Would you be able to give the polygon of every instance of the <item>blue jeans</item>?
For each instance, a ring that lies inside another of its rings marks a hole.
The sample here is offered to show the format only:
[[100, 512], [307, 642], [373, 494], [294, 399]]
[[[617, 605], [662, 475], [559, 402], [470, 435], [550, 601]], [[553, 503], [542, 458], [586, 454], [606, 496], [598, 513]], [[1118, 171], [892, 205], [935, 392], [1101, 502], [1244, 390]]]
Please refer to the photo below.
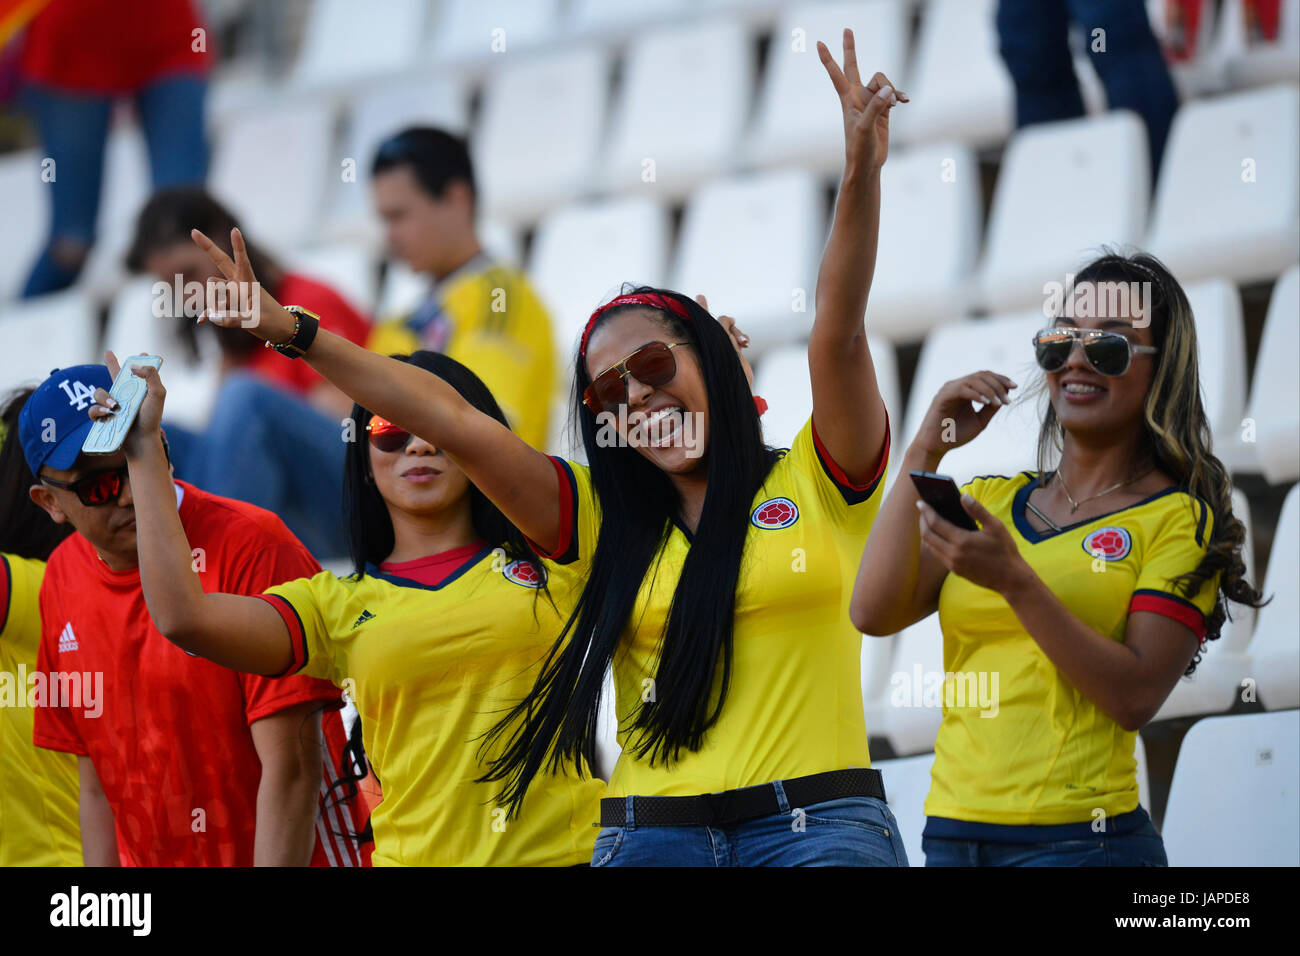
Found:
[[300, 397], [246, 372], [235, 372], [223, 380], [207, 430], [200, 434], [168, 424], [165, 428], [177, 477], [192, 483], [206, 491], [259, 506], [277, 514], [317, 559], [336, 558], [350, 553], [343, 517], [343, 475], [345, 451], [341, 425], [313, 408]]
[[[28, 278], [22, 296], [33, 297], [65, 288], [75, 281], [94, 238], [102, 187], [104, 156], [114, 96], [99, 94], [78, 94], [31, 84], [22, 91], [21, 102], [34, 119], [45, 156], [54, 161], [53, 176], [49, 183], [52, 217], [46, 243]], [[135, 99], [149, 155], [153, 189], [202, 184], [207, 174], [208, 150], [204, 132], [204, 103], [207, 87], [206, 78], [193, 74], [176, 74], [162, 78], [137, 93]]]
[[627, 807], [628, 825], [602, 829], [594, 845], [592, 866], [907, 866], [906, 855], [895, 818], [884, 802], [872, 797], [843, 798], [799, 808], [790, 808], [782, 796], [780, 813], [728, 826], [636, 826], [629, 797]]
[[[1090, 57], [1105, 88], [1109, 108], [1134, 110], [1144, 120], [1148, 135], [1153, 183], [1160, 163], [1174, 113], [1178, 107], [1178, 96], [1161, 50], [1151, 28], [1145, 5], [1137, 0], [1000, 0], [997, 16], [1001, 55], [1015, 83], [1017, 127], [1084, 116], [1084, 108], [1067, 41], [1070, 19], [1081, 27]], [[1094, 49], [1093, 30], [1104, 30], [1105, 50]]]
[[1167, 867], [1168, 863], [1162, 839], [1144, 810], [1138, 807], [1145, 824], [1126, 834], [1099, 833], [1089, 838], [1033, 843], [1001, 843], [986, 841], [922, 838], [926, 867], [1022, 866], [1061, 867], [1105, 866], [1110, 867]]

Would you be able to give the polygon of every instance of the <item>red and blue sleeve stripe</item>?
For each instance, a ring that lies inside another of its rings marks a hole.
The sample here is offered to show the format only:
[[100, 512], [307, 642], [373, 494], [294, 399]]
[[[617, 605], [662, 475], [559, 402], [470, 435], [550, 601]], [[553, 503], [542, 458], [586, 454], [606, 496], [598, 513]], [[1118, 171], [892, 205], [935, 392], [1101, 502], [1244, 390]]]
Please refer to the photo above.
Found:
[[273, 594], [254, 595], [267, 602], [279, 613], [287, 628], [291, 642], [292, 662], [288, 668], [279, 674], [270, 676], [280, 677], [298, 673], [308, 662], [308, 652], [304, 627], [298, 613], [291, 603], [281, 596]]
[[1199, 640], [1204, 640], [1206, 632], [1205, 617], [1201, 610], [1185, 599], [1171, 593], [1148, 589], [1141, 589], [1134, 592], [1129, 605], [1129, 613], [1140, 612], [1156, 613], [1173, 619], [1186, 626], [1195, 633]]
[[858, 484], [851, 481], [843, 470], [834, 460], [822, 442], [817, 430], [815, 418], [812, 422], [812, 435], [818, 459], [824, 471], [837, 488], [847, 504], [852, 505], [860, 504], [871, 497], [884, 474], [889, 459], [890, 443], [890, 428], [888, 414], [886, 410], [886, 429], [881, 448], [879, 462], [875, 473], [866, 483]]
[[559, 540], [554, 550], [548, 552], [529, 537], [528, 542], [541, 557], [559, 564], [569, 564], [578, 558], [578, 536], [577, 532], [578, 506], [578, 496], [576, 480], [568, 462], [556, 456], [548, 456], [556, 472], [559, 485], [559, 497], [560, 515]]

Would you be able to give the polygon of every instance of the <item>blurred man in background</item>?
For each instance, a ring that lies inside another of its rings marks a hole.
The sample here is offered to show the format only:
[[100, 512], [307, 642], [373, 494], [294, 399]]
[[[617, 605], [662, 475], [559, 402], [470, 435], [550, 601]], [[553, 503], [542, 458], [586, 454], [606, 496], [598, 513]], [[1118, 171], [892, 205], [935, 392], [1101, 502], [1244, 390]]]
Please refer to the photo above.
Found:
[[410, 315], [378, 324], [366, 346], [385, 355], [427, 349], [445, 353], [477, 372], [498, 399], [514, 431], [539, 450], [545, 450], [551, 407], [559, 376], [550, 316], [521, 272], [495, 261], [481, 246], [474, 227], [476, 196], [473, 169], [464, 140], [434, 128], [408, 128], [382, 143], [372, 165], [374, 202], [385, 225], [389, 253], [434, 281], [426, 300]]

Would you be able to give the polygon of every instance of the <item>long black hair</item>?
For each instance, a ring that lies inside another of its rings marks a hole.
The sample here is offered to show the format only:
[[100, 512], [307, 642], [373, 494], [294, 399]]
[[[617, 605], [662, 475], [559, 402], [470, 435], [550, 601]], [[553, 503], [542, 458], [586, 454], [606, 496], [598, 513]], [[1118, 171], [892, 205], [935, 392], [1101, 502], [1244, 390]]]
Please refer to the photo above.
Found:
[[[665, 289], [624, 287], [624, 293], [656, 294], [676, 301], [690, 319], [684, 321], [669, 311], [649, 308], [672, 341], [688, 341], [699, 363], [708, 399], [707, 488], [702, 512], [679, 578], [659, 646], [653, 700], [638, 705], [629, 730], [639, 731], [629, 748], [639, 757], [672, 763], [684, 749], [698, 751], [726, 700], [731, 675], [735, 602], [752, 501], [780, 454], [765, 445], [752, 394], [730, 336], [712, 316], [689, 297]], [[492, 731], [489, 739], [506, 738], [505, 746], [483, 779], [506, 781], [501, 797], [515, 815], [532, 779], [544, 766], [552, 770], [569, 761], [583, 774], [594, 765], [597, 719], [604, 676], [632, 616], [638, 594], [672, 528], [682, 503], [670, 477], [631, 446], [601, 447], [597, 417], [581, 401], [591, 378], [579, 353], [572, 398], [602, 515], [588, 580], [534, 687]], [[616, 305], [601, 316], [598, 325], [627, 311], [648, 308], [643, 305]]]
[[36, 483], [22, 452], [17, 423], [20, 411], [36, 388], [28, 387], [17, 390], [9, 395], [0, 409], [0, 519], [0, 551], [31, 559], [47, 560], [54, 548], [73, 532], [71, 524], [53, 522], [47, 513], [30, 499], [29, 488]]

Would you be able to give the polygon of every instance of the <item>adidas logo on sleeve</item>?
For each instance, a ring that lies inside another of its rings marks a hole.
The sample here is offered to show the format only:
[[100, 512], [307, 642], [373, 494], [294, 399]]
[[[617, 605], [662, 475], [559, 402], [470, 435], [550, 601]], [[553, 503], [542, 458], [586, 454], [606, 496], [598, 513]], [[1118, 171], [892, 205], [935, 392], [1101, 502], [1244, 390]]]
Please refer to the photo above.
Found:
[[68, 622], [61, 633], [59, 639], [58, 650], [60, 653], [78, 650], [79, 646], [70, 622]]

